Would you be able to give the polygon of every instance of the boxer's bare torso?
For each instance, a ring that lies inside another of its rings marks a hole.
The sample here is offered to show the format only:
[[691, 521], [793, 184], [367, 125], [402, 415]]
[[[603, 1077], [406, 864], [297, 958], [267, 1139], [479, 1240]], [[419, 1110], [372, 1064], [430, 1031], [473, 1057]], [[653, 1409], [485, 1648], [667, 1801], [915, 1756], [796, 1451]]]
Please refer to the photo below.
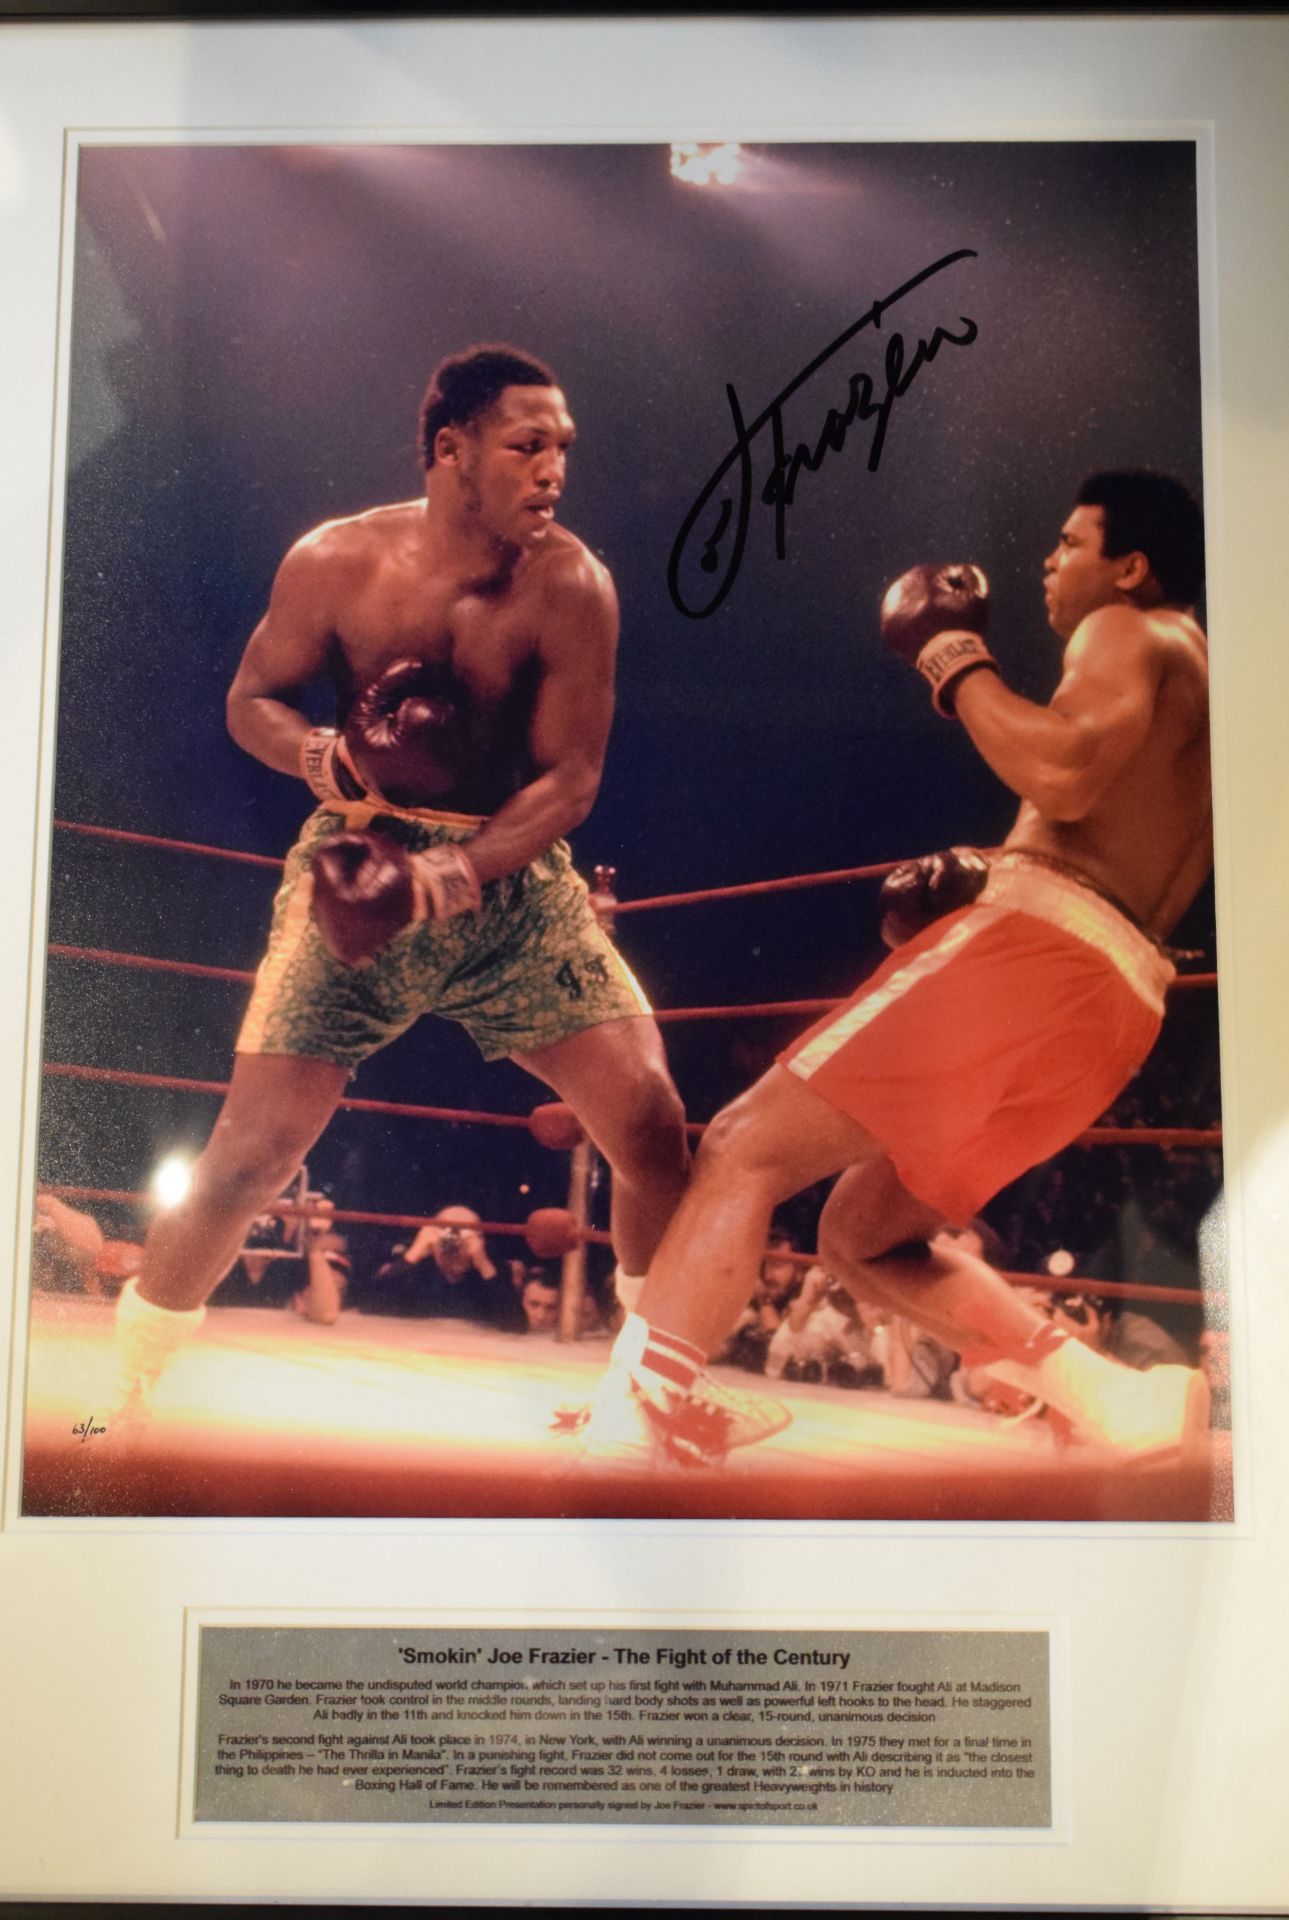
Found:
[[397, 659], [414, 656], [442, 667], [445, 692], [464, 710], [470, 747], [468, 768], [457, 788], [434, 799], [437, 810], [490, 817], [470, 849], [484, 879], [515, 869], [583, 819], [598, 787], [612, 714], [618, 609], [609, 573], [578, 538], [552, 521], [572, 427], [557, 389], [509, 389], [471, 440], [472, 463], [464, 480], [453, 467], [431, 469], [426, 498], [377, 508], [320, 526], [293, 545], [279, 569], [267, 613], [252, 636], [228, 696], [228, 725], [241, 746], [281, 772], [296, 773], [307, 722], [290, 700], [296, 690], [325, 676], [331, 680], [342, 725], [357, 692]]
[[1067, 641], [1060, 684], [1047, 707], [1037, 706], [1010, 691], [993, 673], [972, 672], [958, 690], [956, 711], [984, 759], [1022, 801], [1006, 845], [1047, 855], [1074, 867], [1121, 902], [1153, 934], [1164, 937], [1189, 906], [1210, 870], [1212, 857], [1207, 641], [1191, 613], [1164, 601], [1141, 555], [1109, 560], [1103, 555], [1101, 510], [1081, 506], [1071, 515], [1045, 568], [1045, 596], [1051, 627]]
[[1131, 696], [1139, 718], [1149, 709], [1148, 725], [1084, 813], [1069, 819], [1047, 816], [1032, 801], [1024, 800], [1005, 845], [1045, 852], [1073, 866], [1125, 903], [1152, 932], [1164, 936], [1189, 906], [1210, 870], [1212, 857], [1206, 636], [1188, 615], [1163, 609], [1125, 616], [1116, 635], [1077, 632], [1067, 650], [1065, 675], [1051, 705], [1059, 711], [1070, 686], [1082, 680], [1086, 654], [1100, 653], [1099, 671], [1112, 671]]
[[[542, 740], [533, 736], [543, 686], [568, 642], [560, 627], [577, 618], [579, 603], [597, 603], [605, 572], [572, 533], [554, 526], [535, 552], [510, 551], [490, 574], [464, 567], [454, 553], [436, 551], [423, 500], [380, 508], [323, 527], [306, 539], [315, 593], [326, 602], [326, 640], [308, 678], [324, 671], [334, 684], [338, 722], [343, 725], [356, 694], [395, 660], [414, 656], [443, 669], [443, 691], [466, 713], [471, 763], [465, 786], [435, 803], [450, 811], [491, 815], [538, 773]], [[579, 699], [611, 698], [613, 654], [587, 646], [578, 664]]]

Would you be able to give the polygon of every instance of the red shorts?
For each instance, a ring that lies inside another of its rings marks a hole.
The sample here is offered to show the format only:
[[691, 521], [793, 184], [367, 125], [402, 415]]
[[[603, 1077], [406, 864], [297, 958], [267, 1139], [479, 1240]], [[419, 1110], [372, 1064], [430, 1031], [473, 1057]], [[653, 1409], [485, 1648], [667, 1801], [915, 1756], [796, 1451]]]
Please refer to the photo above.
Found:
[[1173, 966], [1158, 948], [1100, 896], [1066, 876], [1014, 856], [1001, 858], [976, 904], [936, 922], [893, 954], [849, 1001], [817, 1023], [779, 1057], [782, 1064], [873, 1136], [889, 1154], [904, 1185], [951, 1223], [964, 1224], [999, 1190], [1064, 1147], [1103, 1113], [1147, 1056], [1158, 1034]]

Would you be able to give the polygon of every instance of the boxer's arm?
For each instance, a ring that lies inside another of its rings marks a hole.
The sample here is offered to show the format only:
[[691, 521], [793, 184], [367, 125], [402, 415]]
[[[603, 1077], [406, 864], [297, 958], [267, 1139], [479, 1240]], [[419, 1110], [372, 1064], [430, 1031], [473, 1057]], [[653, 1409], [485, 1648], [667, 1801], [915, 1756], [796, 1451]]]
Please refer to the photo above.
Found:
[[537, 776], [512, 796], [467, 845], [469, 857], [485, 883], [524, 866], [585, 820], [598, 792], [613, 711], [613, 683], [618, 627], [617, 599], [609, 574], [587, 554], [561, 555], [544, 587], [539, 614], [538, 648], [541, 678], [529, 731], [529, 751]]
[[104, 1236], [97, 1222], [90, 1216], [72, 1208], [54, 1195], [44, 1194], [37, 1197], [37, 1214], [44, 1217], [44, 1223], [54, 1231], [77, 1258], [83, 1261], [95, 1261], [104, 1246]]
[[238, 745], [276, 771], [299, 777], [301, 744], [311, 727], [308, 719], [283, 697], [319, 678], [326, 666], [334, 633], [336, 555], [334, 539], [320, 529], [293, 545], [278, 570], [266, 613], [252, 633], [227, 696], [226, 713], [229, 732]]
[[467, 1231], [463, 1236], [463, 1244], [470, 1254], [472, 1266], [482, 1279], [490, 1281], [496, 1278], [498, 1270], [488, 1255], [482, 1235], [476, 1232]]
[[1004, 783], [1048, 820], [1075, 821], [1087, 816], [1141, 747], [1152, 723], [1162, 667], [1159, 649], [1142, 617], [1130, 608], [1101, 608], [1082, 622], [1067, 647], [1063, 677], [1048, 706], [1040, 706], [1011, 691], [995, 673], [975, 673], [964, 679], [957, 692], [956, 713], [982, 757]]

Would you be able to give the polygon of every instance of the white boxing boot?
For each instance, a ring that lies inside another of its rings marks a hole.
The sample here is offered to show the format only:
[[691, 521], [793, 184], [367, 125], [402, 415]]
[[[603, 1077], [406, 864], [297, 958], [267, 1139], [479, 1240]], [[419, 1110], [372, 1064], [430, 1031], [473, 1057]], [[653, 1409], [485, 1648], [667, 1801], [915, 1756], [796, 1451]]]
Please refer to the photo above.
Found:
[[637, 1471], [720, 1466], [732, 1449], [762, 1440], [788, 1426], [791, 1414], [780, 1402], [726, 1388], [700, 1374], [701, 1353], [674, 1337], [653, 1329], [637, 1314], [630, 1314], [617, 1338], [607, 1370], [585, 1407], [558, 1410], [553, 1425], [558, 1432], [578, 1435], [578, 1466], [604, 1466]]
[[184, 1312], [163, 1308], [139, 1297], [135, 1278], [127, 1281], [118, 1299], [115, 1322], [116, 1372], [108, 1418], [109, 1431], [135, 1429], [149, 1418], [155, 1385], [174, 1352], [188, 1341], [205, 1319], [205, 1305]]
[[1035, 1396], [1069, 1419], [1080, 1439], [1093, 1441], [1138, 1461], [1178, 1454], [1193, 1448], [1208, 1432], [1210, 1403], [1209, 1383], [1201, 1372], [1178, 1365], [1163, 1365], [1144, 1370], [1133, 1369], [1094, 1351], [1075, 1337], [1049, 1328], [1032, 1343], [1035, 1359], [1029, 1364], [1004, 1360], [989, 1363], [988, 1371], [999, 1379]]

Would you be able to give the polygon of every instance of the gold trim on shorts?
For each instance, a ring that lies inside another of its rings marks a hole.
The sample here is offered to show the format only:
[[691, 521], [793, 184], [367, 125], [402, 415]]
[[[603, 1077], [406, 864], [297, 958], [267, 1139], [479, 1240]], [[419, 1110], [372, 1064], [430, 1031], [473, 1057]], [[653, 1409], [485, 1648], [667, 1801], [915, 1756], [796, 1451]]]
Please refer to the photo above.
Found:
[[464, 814], [425, 808], [402, 808], [383, 800], [368, 799], [359, 801], [327, 801], [323, 803], [324, 811], [342, 816], [347, 831], [363, 831], [380, 815], [419, 824], [437, 825], [478, 830], [484, 826], [490, 816]]
[[487, 884], [479, 912], [407, 928], [360, 969], [344, 968], [320, 943], [311, 914], [312, 860], [321, 846], [342, 827], [372, 824], [415, 845], [466, 840], [482, 820], [424, 809], [390, 816], [382, 804], [365, 801], [319, 807], [305, 823], [288, 859], [275, 902], [268, 952], [261, 964], [236, 1046], [243, 1053], [269, 1052], [327, 1059], [351, 1069], [426, 1013], [438, 1013], [464, 1028], [486, 1060], [532, 1052], [612, 1019], [650, 1015], [648, 996], [591, 911], [587, 886], [573, 867], [569, 847], [560, 839], [516, 873]]
[[1110, 960], [1136, 995], [1157, 1014], [1163, 1015], [1165, 992], [1176, 976], [1175, 967], [1152, 937], [1135, 926], [1090, 883], [1052, 867], [1040, 857], [1031, 858], [1024, 849], [1009, 849], [991, 860], [989, 877], [974, 907], [1019, 912], [1052, 924], [1096, 949]]

